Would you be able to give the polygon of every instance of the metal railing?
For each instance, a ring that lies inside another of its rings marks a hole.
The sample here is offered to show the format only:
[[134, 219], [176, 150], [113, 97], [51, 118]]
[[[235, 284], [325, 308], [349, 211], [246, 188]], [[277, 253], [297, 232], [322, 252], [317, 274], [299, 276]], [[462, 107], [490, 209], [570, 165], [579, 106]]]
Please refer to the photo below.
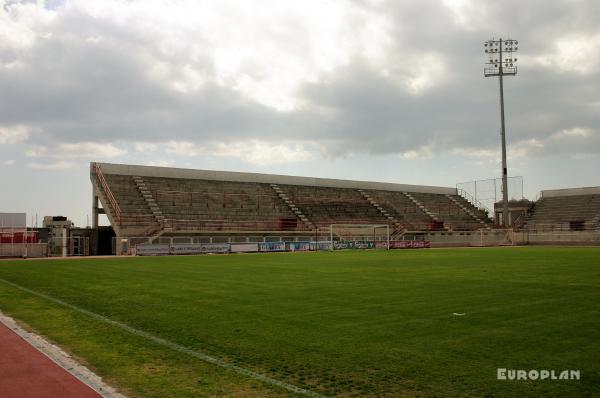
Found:
[[162, 225], [162, 229], [168, 229], [172, 231], [196, 231], [200, 232], [213, 231], [301, 231], [311, 231], [298, 219], [295, 225], [287, 225], [279, 219], [251, 220], [206, 219], [199, 220], [187, 219], [175, 219], [167, 218]]
[[120, 208], [102, 172], [100, 167], [97, 163], [93, 162], [91, 165], [91, 170], [92, 174], [96, 176], [106, 196], [108, 201], [114, 212], [114, 217], [119, 225], [121, 225], [121, 217], [122, 213]]
[[522, 214], [521, 212], [518, 216], [512, 223], [515, 228], [522, 228], [525, 223], [526, 214], [524, 211]]
[[538, 200], [543, 199], [543, 191], [539, 191], [534, 199], [533, 203], [540, 201]]
[[465, 199], [479, 210], [484, 212], [488, 214], [489, 218], [489, 214], [493, 214], [493, 211], [486, 206], [469, 193], [466, 191], [458, 187], [457, 191], [458, 195], [464, 198]]
[[[255, 231], [306, 232], [310, 233], [316, 230], [327, 230], [330, 224], [335, 223], [358, 224], [372, 224], [374, 219], [353, 219], [349, 220], [329, 219], [320, 219], [315, 224], [315, 228], [310, 228], [298, 220], [296, 224], [287, 226], [281, 224], [280, 219], [249, 220], [205, 219], [200, 220], [186, 219], [176, 219], [168, 218], [161, 224], [161, 228], [151, 225], [144, 231], [144, 236], [151, 236], [162, 230], [167, 230], [170, 232], [194, 232]], [[400, 228], [389, 222], [390, 228], [397, 228], [397, 232], [410, 231], [472, 231], [482, 228], [482, 224], [475, 222], [462, 222], [444, 223], [443, 227], [438, 228], [432, 222], [422, 223], [402, 223]]]

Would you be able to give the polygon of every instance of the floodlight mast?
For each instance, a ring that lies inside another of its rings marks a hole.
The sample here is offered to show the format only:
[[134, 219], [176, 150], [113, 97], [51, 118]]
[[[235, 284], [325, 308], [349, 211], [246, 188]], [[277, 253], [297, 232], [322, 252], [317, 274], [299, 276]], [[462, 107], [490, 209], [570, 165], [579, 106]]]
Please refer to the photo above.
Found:
[[503, 84], [503, 76], [515, 76], [517, 72], [516, 63], [518, 59], [513, 57], [513, 53], [518, 50], [518, 41], [511, 39], [504, 40], [500, 38], [497, 40], [489, 40], [484, 43], [485, 53], [489, 55], [488, 66], [484, 68], [484, 77], [499, 76], [500, 102], [501, 141], [502, 151], [502, 185], [503, 201], [502, 226], [509, 227], [509, 217], [508, 198], [506, 141]]

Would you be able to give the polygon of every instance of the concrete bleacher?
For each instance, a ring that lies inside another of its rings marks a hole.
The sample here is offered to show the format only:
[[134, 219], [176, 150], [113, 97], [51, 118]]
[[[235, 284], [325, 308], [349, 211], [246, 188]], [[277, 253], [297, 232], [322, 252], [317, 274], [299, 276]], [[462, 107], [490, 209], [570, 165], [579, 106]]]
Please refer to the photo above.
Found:
[[476, 219], [482, 220], [486, 223], [492, 223], [490, 216], [486, 210], [477, 207], [470, 203], [467, 199], [462, 196], [458, 195], [452, 195], [450, 196], [466, 209], [472, 212], [476, 217]]
[[581, 188], [561, 190], [554, 190], [542, 191], [541, 197], [535, 204], [526, 219], [525, 226], [528, 229], [532, 229], [587, 230], [600, 228], [600, 187], [593, 187], [589, 188]]
[[490, 221], [485, 213], [471, 205], [467, 200], [458, 195], [436, 195], [428, 193], [409, 193], [415, 200], [426, 208], [436, 221], [443, 222], [445, 227], [454, 230], [469, 230], [484, 226], [490, 223]]
[[[222, 181], [174, 179], [153, 177], [144, 177], [146, 182], [165, 218], [167, 227], [175, 231], [185, 231], [208, 230], [216, 231], [231, 230], [274, 231], [287, 228], [281, 221], [295, 219], [294, 215], [285, 207], [267, 184]], [[291, 223], [294, 229], [303, 229], [301, 225]]]
[[489, 222], [486, 215], [485, 222], [476, 215], [478, 210], [467, 201], [458, 195], [455, 188], [421, 186], [245, 173], [223, 172], [93, 163], [91, 176], [95, 195], [102, 204], [118, 236], [156, 236], [160, 234], [192, 234], [242, 232], [246, 231], [261, 232], [285, 231], [302, 233], [325, 228], [332, 224], [388, 224], [394, 231], [430, 229], [433, 222], [443, 222], [446, 229], [476, 229]]
[[291, 200], [313, 224], [322, 227], [326, 227], [334, 223], [373, 224], [384, 224], [388, 222], [379, 211], [367, 202], [358, 191], [354, 189], [342, 188], [320, 187], [291, 185], [278, 185], [282, 190], [287, 193]]
[[112, 193], [117, 201], [121, 211], [120, 220], [118, 220], [123, 226], [131, 228], [134, 231], [143, 231], [156, 223], [154, 217], [149, 213], [149, 209], [147, 204], [140, 192], [136, 188], [130, 176], [112, 174], [104, 175], [110, 187]]
[[404, 194], [400, 192], [377, 190], [370, 190], [366, 193], [372, 198], [384, 209], [400, 223], [404, 225], [406, 229], [415, 230], [419, 230], [428, 229], [434, 218], [425, 213], [423, 209], [419, 208], [417, 204], [412, 201]]

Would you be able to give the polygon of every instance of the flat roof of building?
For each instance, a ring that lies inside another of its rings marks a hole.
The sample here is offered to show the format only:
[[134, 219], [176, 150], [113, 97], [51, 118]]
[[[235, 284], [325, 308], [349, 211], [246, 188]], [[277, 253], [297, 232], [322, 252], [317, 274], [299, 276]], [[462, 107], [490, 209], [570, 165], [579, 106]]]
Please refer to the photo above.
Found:
[[281, 175], [224, 171], [204, 170], [164, 167], [102, 163], [97, 163], [104, 174], [181, 179], [192, 179], [222, 181], [257, 183], [292, 185], [358, 189], [413, 192], [424, 193], [447, 194], [453, 195], [457, 193], [457, 188], [432, 186], [363, 181], [338, 179]]

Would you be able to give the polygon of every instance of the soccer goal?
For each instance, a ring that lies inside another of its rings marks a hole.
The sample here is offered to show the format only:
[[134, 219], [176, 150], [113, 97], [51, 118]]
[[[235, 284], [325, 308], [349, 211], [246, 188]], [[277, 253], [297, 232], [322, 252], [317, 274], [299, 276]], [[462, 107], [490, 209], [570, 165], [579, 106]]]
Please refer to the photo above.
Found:
[[332, 250], [339, 248], [385, 248], [389, 249], [390, 237], [390, 226], [386, 224], [330, 224], [329, 232]]

